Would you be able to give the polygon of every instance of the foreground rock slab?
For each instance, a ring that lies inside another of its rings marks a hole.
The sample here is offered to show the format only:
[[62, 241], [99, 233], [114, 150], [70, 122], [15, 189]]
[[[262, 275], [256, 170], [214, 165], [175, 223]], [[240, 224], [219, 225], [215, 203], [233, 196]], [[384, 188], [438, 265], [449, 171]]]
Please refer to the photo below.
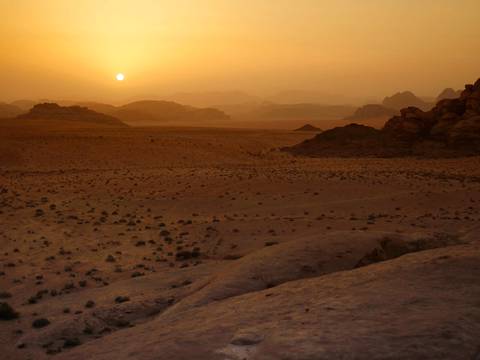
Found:
[[[373, 359], [398, 358], [421, 359], [468, 359], [478, 357], [480, 326], [480, 248], [477, 244], [453, 247], [410, 254], [394, 260], [346, 272], [341, 272], [321, 277], [287, 283], [275, 288], [236, 297], [179, 313], [162, 316], [147, 324], [119, 332], [59, 356], [58, 359], [84, 359], [86, 354], [96, 359], [188, 359], [325, 359], [338, 358]], [[134, 343], [127, 339], [138, 338]]]

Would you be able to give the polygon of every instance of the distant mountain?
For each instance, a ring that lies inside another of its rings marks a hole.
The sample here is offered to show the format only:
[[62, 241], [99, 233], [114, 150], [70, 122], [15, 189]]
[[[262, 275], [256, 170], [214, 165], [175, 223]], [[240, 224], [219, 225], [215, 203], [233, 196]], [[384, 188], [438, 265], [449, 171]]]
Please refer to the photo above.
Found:
[[34, 106], [39, 103], [39, 101], [27, 100], [18, 100], [11, 103], [11, 105], [13, 105], [23, 110], [23, 112], [29, 111]]
[[287, 120], [304, 120], [308, 121], [317, 120], [324, 120], [341, 119], [352, 113], [356, 108], [352, 106], [344, 105], [331, 105], [309, 104], [281, 104], [265, 103], [256, 107], [243, 115], [243, 116], [251, 119], [268, 120], [274, 120], [278, 121]]
[[349, 100], [342, 96], [329, 94], [319, 91], [297, 90], [285, 90], [287, 91], [282, 91], [274, 95], [267, 97], [265, 101], [280, 104], [299, 104], [303, 103], [320, 104], [333, 104], [333, 105], [349, 103]]
[[323, 131], [321, 129], [310, 124], [307, 124], [303, 126], [294, 130], [295, 131], [299, 131], [299, 132], [303, 131], [314, 132], [319, 132]]
[[387, 97], [384, 99], [382, 104], [387, 108], [398, 110], [411, 106], [419, 108], [426, 111], [430, 109], [434, 105], [424, 101], [409, 91], [397, 93], [391, 97]]
[[111, 116], [96, 112], [85, 107], [73, 106], [64, 107], [54, 103], [44, 103], [35, 105], [29, 112], [18, 116], [16, 119], [21, 120], [42, 120], [66, 122], [73, 122], [98, 125], [103, 126], [117, 126], [121, 127], [128, 126], [118, 119]]
[[16, 106], [9, 104], [4, 103], [0, 103], [0, 119], [6, 118], [10, 118], [15, 117], [23, 113], [24, 111], [20, 108]]
[[132, 126], [141, 126], [146, 125], [151, 126], [168, 124], [172, 126], [188, 124], [190, 126], [200, 125], [211, 122], [215, 123], [221, 121], [228, 120], [229, 116], [217, 109], [209, 108], [197, 108], [168, 101], [145, 100], [143, 101], [137, 101], [126, 104], [122, 106], [116, 106], [108, 104], [95, 102], [81, 102], [73, 103], [77, 106], [85, 107], [99, 113], [102, 113], [116, 118]]
[[374, 118], [385, 117], [390, 117], [398, 114], [398, 111], [388, 108], [383, 105], [377, 104], [368, 104], [359, 108], [355, 111], [353, 115], [346, 117], [345, 120], [354, 121], [366, 120]]
[[115, 117], [115, 112], [118, 110], [116, 106], [108, 104], [95, 102], [78, 102], [71, 105], [75, 105], [83, 107], [87, 107], [87, 108], [97, 112], [113, 116]]
[[436, 102], [446, 99], [454, 99], [460, 97], [460, 96], [462, 92], [461, 90], [455, 90], [451, 88], [447, 88], [441, 92], [436, 99]]
[[225, 92], [214, 92], [192, 93], [179, 93], [168, 96], [162, 97], [162, 100], [198, 107], [215, 107], [241, 104], [256, 103], [262, 101], [258, 97], [250, 95], [246, 93], [238, 91], [227, 91]]
[[198, 124], [200, 125], [205, 121], [218, 121], [229, 120], [229, 116], [219, 110], [211, 108], [197, 108], [178, 104], [174, 102], [146, 100], [147, 101], [139, 101], [127, 104], [116, 108], [113, 114], [124, 122], [134, 125], [137, 123], [149, 123], [160, 124], [165, 123], [176, 124], [184, 122], [188, 122], [192, 125]]

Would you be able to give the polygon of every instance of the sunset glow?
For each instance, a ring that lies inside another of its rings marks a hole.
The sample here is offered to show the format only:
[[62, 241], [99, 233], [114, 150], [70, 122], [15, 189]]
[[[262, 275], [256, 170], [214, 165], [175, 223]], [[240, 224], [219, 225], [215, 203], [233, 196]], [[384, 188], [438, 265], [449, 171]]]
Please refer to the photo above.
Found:
[[[186, 91], [208, 91], [239, 90], [261, 95], [295, 89], [313, 90], [331, 94], [342, 94], [346, 100], [377, 96], [407, 88], [419, 94], [430, 94], [447, 85], [457, 89], [476, 76], [480, 54], [480, 30], [477, 19], [480, 9], [479, 0], [431, 0], [421, 1], [347, 0], [336, 2], [321, 0], [300, 0], [293, 3], [287, 0], [243, 1], [190, 0], [174, 1], [101, 1], [87, 0], [75, 3], [75, 12], [70, 1], [54, 0], [44, 1], [2, 1], [0, 29], [0, 77], [2, 81], [0, 97], [5, 100], [28, 97], [76, 97], [88, 90], [91, 97], [109, 100], [112, 95], [112, 81], [103, 75], [119, 69], [135, 78], [135, 83], [125, 84], [122, 95], [135, 97], [138, 93], [163, 94]], [[51, 82], [58, 79], [69, 79], [51, 87]]]

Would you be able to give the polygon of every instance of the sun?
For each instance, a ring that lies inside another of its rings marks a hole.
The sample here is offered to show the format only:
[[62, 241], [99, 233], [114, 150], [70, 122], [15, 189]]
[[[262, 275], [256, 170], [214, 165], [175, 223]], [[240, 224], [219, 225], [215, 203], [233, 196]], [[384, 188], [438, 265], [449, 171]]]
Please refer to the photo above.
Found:
[[125, 78], [124, 74], [120, 73], [119, 72], [116, 76], [116, 80], [119, 81], [123, 81]]

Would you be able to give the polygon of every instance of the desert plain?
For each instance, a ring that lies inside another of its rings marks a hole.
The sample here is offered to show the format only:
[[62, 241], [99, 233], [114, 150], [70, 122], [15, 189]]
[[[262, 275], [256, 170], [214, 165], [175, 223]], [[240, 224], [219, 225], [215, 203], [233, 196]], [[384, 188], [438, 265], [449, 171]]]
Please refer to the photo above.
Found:
[[14, 126], [5, 123], [0, 130], [0, 296], [16, 315], [14, 319], [0, 322], [1, 359], [231, 359], [479, 359], [480, 347], [480, 156], [446, 159], [398, 158], [302, 158], [278, 150], [312, 137], [312, 133], [281, 130], [135, 127], [113, 128], [42, 126]]

